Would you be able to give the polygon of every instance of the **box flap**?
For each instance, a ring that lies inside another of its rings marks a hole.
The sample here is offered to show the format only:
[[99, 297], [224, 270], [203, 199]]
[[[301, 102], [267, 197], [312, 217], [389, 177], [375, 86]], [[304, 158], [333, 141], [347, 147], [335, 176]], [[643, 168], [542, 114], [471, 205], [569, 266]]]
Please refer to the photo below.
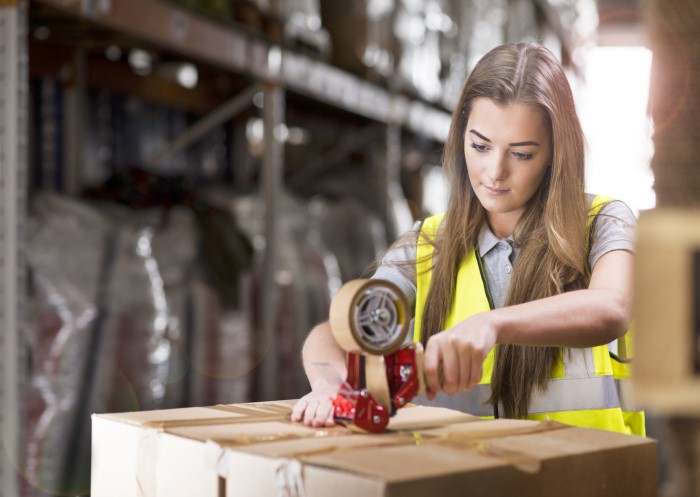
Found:
[[131, 412], [102, 414], [94, 415], [114, 421], [142, 426], [147, 425], [163, 428], [186, 426], [195, 426], [213, 424], [219, 421], [223, 425], [235, 418], [255, 420], [259, 422], [268, 419], [287, 419], [294, 401], [278, 401], [280, 402], [254, 403], [238, 405], [217, 405], [213, 406]]
[[472, 421], [481, 421], [481, 418], [472, 415], [446, 408], [422, 406], [418, 405], [411, 405], [398, 410], [390, 420], [387, 430], [392, 431], [425, 429], [433, 427]]

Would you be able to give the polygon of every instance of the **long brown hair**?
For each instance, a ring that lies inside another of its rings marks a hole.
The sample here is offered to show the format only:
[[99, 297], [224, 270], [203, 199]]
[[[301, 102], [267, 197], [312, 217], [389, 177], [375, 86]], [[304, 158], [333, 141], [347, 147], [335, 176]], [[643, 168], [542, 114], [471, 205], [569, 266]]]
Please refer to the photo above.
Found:
[[[452, 304], [458, 267], [466, 254], [477, 247], [477, 239], [487, 215], [470, 185], [464, 151], [466, 128], [473, 100], [479, 97], [486, 97], [502, 105], [518, 103], [527, 105], [546, 116], [552, 145], [551, 163], [539, 188], [530, 201], [513, 234], [514, 239], [521, 247], [518, 261], [515, 266], [505, 305], [514, 305], [585, 287], [586, 243], [586, 210], [584, 188], [584, 138], [576, 112], [571, 90], [562, 67], [550, 51], [540, 45], [520, 43], [500, 46], [487, 53], [477, 64], [466, 82], [454, 113], [443, 155], [443, 168], [452, 188], [443, 228], [434, 239], [427, 242], [434, 245], [432, 277], [422, 324], [422, 342], [441, 331]], [[502, 404], [505, 417], [521, 417], [527, 414], [530, 398], [535, 389], [545, 387], [555, 364], [562, 354], [561, 348], [504, 344], [497, 346], [491, 383], [492, 393], [489, 402]]]

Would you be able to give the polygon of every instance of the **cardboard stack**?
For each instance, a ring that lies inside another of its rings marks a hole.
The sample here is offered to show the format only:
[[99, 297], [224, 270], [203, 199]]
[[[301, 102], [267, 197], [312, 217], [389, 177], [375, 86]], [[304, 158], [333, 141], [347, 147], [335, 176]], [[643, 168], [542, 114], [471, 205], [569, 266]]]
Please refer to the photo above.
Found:
[[384, 434], [375, 435], [355, 433], [343, 427], [315, 429], [288, 421], [293, 401], [285, 401], [93, 416], [92, 497], [175, 497], [182, 496], [227, 497], [241, 496], [300, 497], [417, 496], [438, 495], [442, 497], [470, 495], [571, 496], [652, 496], [657, 494], [656, 443], [650, 439], [545, 422], [513, 420], [484, 420], [442, 408], [410, 406], [399, 411]]
[[653, 51], [649, 102], [654, 124], [654, 155], [651, 163], [657, 207], [640, 214], [638, 228], [638, 241], [635, 253], [635, 350], [634, 375], [636, 400], [645, 407], [667, 416], [686, 416], [698, 419], [700, 412], [700, 195], [700, 168], [697, 161], [700, 133], [700, 64], [700, 26], [697, 2], [690, 0], [652, 0], [646, 3], [650, 46]]
[[634, 395], [637, 403], [662, 414], [697, 417], [700, 413], [700, 209], [665, 208], [645, 212], [640, 216], [638, 228], [638, 246], [635, 256], [635, 327]]

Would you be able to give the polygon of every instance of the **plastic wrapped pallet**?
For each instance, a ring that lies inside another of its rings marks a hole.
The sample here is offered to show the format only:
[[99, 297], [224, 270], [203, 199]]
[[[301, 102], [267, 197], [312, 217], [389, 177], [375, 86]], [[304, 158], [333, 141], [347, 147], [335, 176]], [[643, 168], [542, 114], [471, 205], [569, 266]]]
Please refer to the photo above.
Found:
[[185, 400], [186, 384], [183, 380], [188, 368], [186, 355], [189, 288], [197, 251], [197, 241], [193, 216], [185, 208], [172, 208], [164, 218], [162, 209], [149, 209], [137, 212], [121, 207], [111, 206], [107, 211], [118, 230], [114, 248], [111, 276], [105, 289], [108, 312], [105, 322], [105, 333], [112, 345], [114, 370], [121, 373], [132, 389], [140, 409], [154, 409], [183, 406]]
[[[279, 296], [277, 303], [275, 329], [278, 354], [279, 376], [276, 380], [280, 397], [288, 398], [300, 396], [308, 391], [308, 384], [303, 372], [299, 351], [307, 334], [314, 325], [326, 319], [333, 289], [339, 287], [340, 273], [335, 255], [326, 248], [317, 216], [313, 209], [290, 196], [286, 195], [280, 199], [282, 219], [279, 223], [278, 241], [278, 270], [275, 276]], [[262, 201], [258, 196], [236, 197], [232, 200], [223, 198], [224, 194], [212, 193], [212, 198], [218, 198], [217, 202], [227, 202], [241, 229], [256, 247], [256, 263], [244, 290], [249, 296], [244, 312], [251, 317], [257, 316], [259, 303], [257, 299], [262, 271], [264, 238], [264, 211]]]
[[119, 207], [99, 208], [87, 203], [55, 195], [40, 194], [33, 201], [28, 248], [28, 259], [34, 283], [30, 304], [36, 319], [30, 326], [31, 341], [29, 353], [33, 360], [29, 373], [31, 387], [26, 398], [28, 416], [26, 423], [28, 446], [25, 462], [27, 479], [32, 486], [54, 494], [82, 494], [89, 488], [90, 448], [89, 415], [96, 411], [123, 411], [175, 407], [185, 404], [187, 363], [186, 356], [189, 281], [196, 251], [193, 222], [187, 210], [174, 208], [170, 211], [167, 223], [162, 223], [162, 210], [148, 210], [135, 213]]
[[[81, 475], [81, 463], [87, 462], [73, 451], [91, 411], [85, 409], [86, 396], [91, 389], [91, 384], [103, 380], [94, 376], [95, 365], [101, 358], [95, 351], [97, 333], [101, 330], [98, 301], [103, 278], [104, 253], [112, 238], [107, 218], [94, 209], [80, 202], [51, 194], [40, 194], [33, 199], [28, 232], [27, 258], [32, 277], [32, 294], [29, 300], [31, 320], [28, 331], [29, 387], [25, 395], [26, 415], [24, 428], [27, 442], [23, 465], [29, 494], [34, 488], [52, 493], [87, 491], [89, 468]], [[100, 409], [110, 409], [103, 403]]]

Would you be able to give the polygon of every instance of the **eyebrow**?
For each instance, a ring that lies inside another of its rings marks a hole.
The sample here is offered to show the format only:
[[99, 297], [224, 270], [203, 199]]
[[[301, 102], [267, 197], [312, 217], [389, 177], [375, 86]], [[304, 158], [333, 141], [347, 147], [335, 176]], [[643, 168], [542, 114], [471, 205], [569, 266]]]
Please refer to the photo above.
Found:
[[[510, 143], [509, 146], [537, 146], [541, 145], [537, 142], [535, 141], [522, 141], [524, 142], [520, 142]], [[483, 135], [477, 131], [473, 129], [469, 131], [469, 132], [474, 134], [483, 140], [487, 142], [491, 143], [491, 140]]]

